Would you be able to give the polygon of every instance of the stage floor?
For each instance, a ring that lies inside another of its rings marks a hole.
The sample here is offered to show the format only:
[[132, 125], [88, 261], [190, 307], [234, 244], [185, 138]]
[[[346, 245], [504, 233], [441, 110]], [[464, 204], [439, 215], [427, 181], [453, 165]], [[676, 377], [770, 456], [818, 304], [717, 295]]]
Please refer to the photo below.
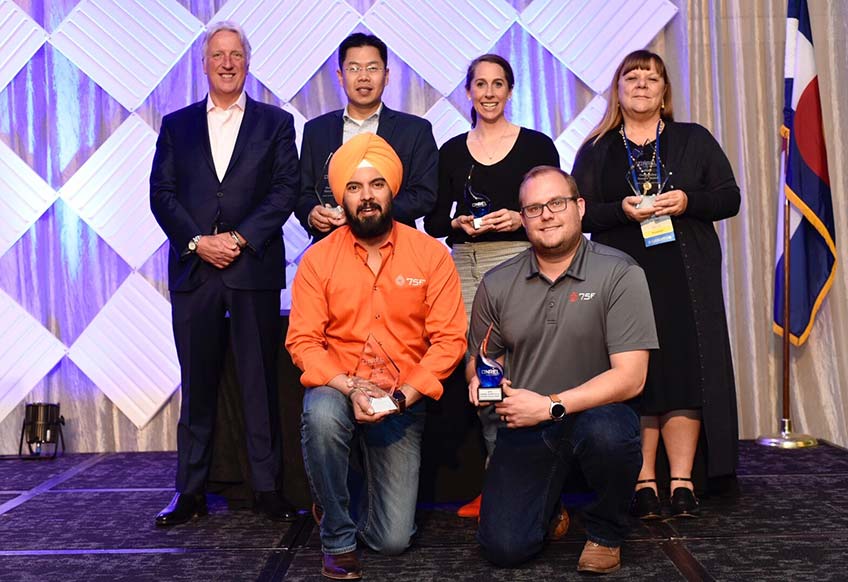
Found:
[[[0, 578], [4, 581], [33, 580], [293, 580], [320, 580], [320, 545], [315, 524], [306, 512], [292, 525], [277, 525], [250, 511], [230, 511], [222, 498], [210, 496], [210, 516], [170, 529], [155, 528], [152, 517], [171, 500], [176, 453], [116, 453], [91, 455], [69, 455], [53, 461], [0, 461]], [[623, 548], [623, 568], [606, 579], [659, 580], [845, 580], [844, 563], [848, 533], [848, 451], [831, 445], [800, 451], [773, 450], [742, 441], [740, 449], [739, 496], [702, 499], [702, 516], [695, 520], [670, 520], [639, 524]], [[500, 570], [489, 566], [480, 556], [475, 541], [476, 522], [455, 517], [455, 506], [421, 507], [418, 516], [419, 533], [413, 547], [401, 557], [386, 558], [367, 552], [364, 557], [366, 579], [401, 581], [440, 580], [541, 581], [577, 578], [576, 564], [584, 539], [577, 515], [566, 538], [549, 545], [536, 560], [517, 570]]]

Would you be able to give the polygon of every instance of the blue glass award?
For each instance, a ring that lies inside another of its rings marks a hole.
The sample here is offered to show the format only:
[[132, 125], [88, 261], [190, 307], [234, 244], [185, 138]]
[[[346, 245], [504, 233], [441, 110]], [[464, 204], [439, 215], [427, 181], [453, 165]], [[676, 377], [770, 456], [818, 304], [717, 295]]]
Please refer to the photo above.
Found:
[[472, 185], [471, 180], [474, 165], [472, 164], [465, 182], [464, 191], [465, 201], [473, 217], [473, 225], [474, 229], [480, 229], [482, 218], [492, 211], [492, 202], [487, 196], [475, 190]]
[[493, 329], [493, 322], [488, 329], [486, 335], [480, 345], [478, 357], [476, 363], [476, 374], [480, 383], [478, 389], [478, 402], [501, 402], [503, 399], [503, 394], [502, 381], [504, 372], [503, 367], [499, 362], [489, 358], [486, 354], [488, 342]]

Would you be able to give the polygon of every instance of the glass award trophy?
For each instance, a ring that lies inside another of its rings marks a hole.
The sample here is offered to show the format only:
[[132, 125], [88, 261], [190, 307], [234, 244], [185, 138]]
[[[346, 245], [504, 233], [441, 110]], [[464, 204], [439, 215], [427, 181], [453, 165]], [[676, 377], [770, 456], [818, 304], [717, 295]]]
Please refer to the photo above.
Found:
[[471, 179], [474, 165], [472, 164], [465, 182], [464, 189], [464, 193], [465, 201], [473, 217], [473, 225], [474, 229], [480, 229], [482, 218], [492, 211], [492, 202], [487, 196], [475, 190], [471, 183]]
[[478, 393], [478, 402], [484, 403], [499, 402], [503, 401], [503, 389], [501, 384], [503, 377], [503, 366], [498, 362], [489, 358], [486, 354], [489, 339], [495, 324], [491, 323], [484, 338], [480, 345], [478, 357], [476, 363], [476, 374], [479, 380]]
[[386, 411], [398, 411], [403, 412], [405, 408], [405, 396], [399, 388], [400, 371], [398, 367], [379, 342], [373, 335], [369, 334], [364, 345], [354, 374], [356, 378], [366, 381], [362, 388], [370, 397], [372, 407], [375, 413]]
[[[641, 209], [652, 208], [657, 195], [664, 191], [671, 176], [671, 172], [664, 172], [661, 162], [653, 152], [646, 148], [647, 159], [640, 156], [635, 159], [628, 170], [625, 178], [634, 195], [643, 197], [637, 207]], [[640, 223], [643, 238], [647, 247], [674, 241], [675, 235], [671, 218], [668, 214], [661, 216], [651, 216]]]
[[343, 210], [336, 200], [329, 185], [328, 172], [329, 163], [334, 152], [330, 152], [323, 166], [320, 179], [316, 181], [315, 190], [314, 190], [319, 204], [324, 207], [333, 209], [340, 214]]

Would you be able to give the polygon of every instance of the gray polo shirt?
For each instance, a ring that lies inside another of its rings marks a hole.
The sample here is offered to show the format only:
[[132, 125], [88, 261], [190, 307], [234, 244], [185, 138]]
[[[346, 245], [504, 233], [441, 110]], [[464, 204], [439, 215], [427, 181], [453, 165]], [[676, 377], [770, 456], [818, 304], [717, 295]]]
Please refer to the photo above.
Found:
[[469, 352], [475, 355], [490, 323], [495, 323], [488, 347], [488, 355], [494, 357], [505, 354], [505, 376], [515, 388], [525, 388], [546, 395], [577, 386], [611, 368], [609, 355], [621, 352], [656, 349], [658, 345], [651, 301], [644, 273], [632, 258], [617, 250], [581, 237], [582, 241], [568, 270], [553, 283], [539, 272], [537, 260], [532, 249], [523, 252], [486, 273], [474, 298], [469, 339]]

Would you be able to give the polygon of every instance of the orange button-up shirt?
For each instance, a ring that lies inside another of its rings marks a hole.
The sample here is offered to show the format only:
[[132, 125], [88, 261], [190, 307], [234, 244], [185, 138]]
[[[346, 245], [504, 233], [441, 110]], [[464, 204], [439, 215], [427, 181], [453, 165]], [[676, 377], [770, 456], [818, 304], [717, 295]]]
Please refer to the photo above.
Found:
[[301, 382], [305, 388], [325, 385], [338, 374], [354, 374], [367, 337], [372, 334], [400, 369], [399, 382], [408, 384], [424, 395], [437, 399], [444, 393], [441, 381], [451, 373], [465, 353], [467, 323], [457, 271], [447, 250], [440, 242], [408, 226], [395, 222], [390, 236], [380, 248], [382, 264], [376, 277], [367, 264], [367, 251], [356, 241], [348, 226], [339, 228], [303, 254], [292, 288], [292, 303], [286, 346], [295, 364], [302, 370]]

